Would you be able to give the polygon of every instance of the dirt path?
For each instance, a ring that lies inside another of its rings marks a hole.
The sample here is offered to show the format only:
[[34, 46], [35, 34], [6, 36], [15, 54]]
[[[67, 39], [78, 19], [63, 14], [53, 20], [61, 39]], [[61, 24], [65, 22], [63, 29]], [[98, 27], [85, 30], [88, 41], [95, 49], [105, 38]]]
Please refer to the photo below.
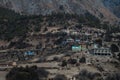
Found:
[[5, 75], [6, 77], [7, 72], [1, 71], [0, 72], [0, 80], [5, 80]]

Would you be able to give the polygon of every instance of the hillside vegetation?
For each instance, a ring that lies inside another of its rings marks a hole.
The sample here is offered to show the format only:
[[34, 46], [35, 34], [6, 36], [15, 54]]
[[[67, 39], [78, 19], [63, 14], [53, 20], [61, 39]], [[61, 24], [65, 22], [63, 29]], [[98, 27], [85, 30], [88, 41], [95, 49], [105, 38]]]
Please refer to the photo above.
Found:
[[60, 26], [61, 28], [73, 26], [77, 26], [79, 28], [83, 26], [81, 25], [88, 25], [89, 27], [93, 27], [107, 29], [113, 28], [110, 30], [115, 31], [113, 30], [118, 31], [119, 31], [119, 27], [110, 27], [109, 28], [108, 23], [101, 23], [101, 21], [96, 17], [88, 12], [87, 12], [83, 15], [84, 14], [79, 15], [75, 14], [61, 13], [54, 13], [50, 15], [42, 16], [44, 15], [40, 15], [34, 16], [36, 15], [26, 16], [24, 14], [24, 16], [14, 12], [14, 11], [8, 9], [0, 8], [0, 39], [3, 40], [8, 40], [8, 41], [14, 38], [14, 37], [18, 37], [22, 36], [26, 37], [26, 35], [30, 35], [29, 34], [34, 32], [38, 32], [42, 33], [41, 30], [45, 31], [45, 28], [50, 27], [55, 27]]

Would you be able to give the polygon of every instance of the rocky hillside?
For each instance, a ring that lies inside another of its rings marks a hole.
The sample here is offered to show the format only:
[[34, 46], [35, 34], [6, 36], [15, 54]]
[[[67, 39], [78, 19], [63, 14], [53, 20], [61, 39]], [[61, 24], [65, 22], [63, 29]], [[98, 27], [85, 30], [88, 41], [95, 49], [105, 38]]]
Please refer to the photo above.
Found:
[[50, 14], [54, 12], [63, 12], [72, 14], [76, 13], [77, 14], [82, 14], [86, 12], [89, 12], [104, 21], [111, 21], [109, 22], [113, 23], [118, 21], [118, 17], [120, 17], [119, 13], [120, 13], [118, 10], [120, 9], [120, 5], [119, 7], [120, 1], [118, 0], [0, 0], [0, 6], [12, 9], [13, 10], [22, 14], [30, 15], [37, 14], [37, 15], [40, 14], [47, 15], [45, 14]]
[[118, 17], [120, 18], [120, 10], [119, 12], [120, 8], [120, 0], [104, 0], [104, 5], [111, 11]]
[[[32, 47], [36, 48], [42, 45], [40, 44], [42, 43], [46, 43], [46, 45], [48, 45], [47, 40], [51, 40], [52, 38], [50, 37], [52, 32], [70, 28], [75, 28], [75, 27], [79, 29], [85, 26], [103, 29], [108, 30], [112, 30], [112, 32], [120, 32], [120, 27], [118, 26], [108, 25], [108, 21], [114, 24], [118, 22], [119, 20], [119, 13], [115, 14], [115, 9], [120, 9], [115, 7], [111, 1], [109, 0], [65, 0], [0, 0], [0, 48], [1, 50], [5, 49], [14, 48], [19, 48], [19, 49], [23, 48]], [[56, 33], [54, 34], [56, 41], [61, 35], [61, 33]], [[120, 5], [115, 5], [117, 6], [119, 6]], [[44, 39], [43, 37], [44, 35]]]

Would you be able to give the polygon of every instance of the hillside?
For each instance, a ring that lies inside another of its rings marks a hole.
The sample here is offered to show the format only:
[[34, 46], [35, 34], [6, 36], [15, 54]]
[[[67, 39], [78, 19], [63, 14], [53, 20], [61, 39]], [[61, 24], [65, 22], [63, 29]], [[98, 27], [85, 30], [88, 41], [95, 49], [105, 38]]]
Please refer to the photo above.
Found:
[[21, 13], [22, 14], [29, 15], [33, 15], [44, 14], [42, 15], [50, 14], [54, 12], [54, 13], [63, 12], [71, 14], [85, 14], [83, 13], [89, 12], [104, 21], [108, 21], [112, 23], [113, 24], [118, 22], [119, 13], [118, 9], [119, 11], [119, 0], [18, 0], [20, 1], [16, 0], [0, 0], [0, 5], [3, 7], [9, 8], [16, 11], [17, 12]]
[[[82, 14], [80, 15], [76, 15], [65, 13], [55, 13], [48, 15], [45, 16], [41, 15], [36, 16], [34, 15], [29, 16], [21, 15], [12, 11], [8, 9], [0, 8], [0, 29], [0, 49], [7, 48], [14, 48], [12, 47], [21, 48], [25, 48], [29, 46], [37, 47], [35, 46], [40, 44], [39, 43], [41, 39], [38, 39], [40, 36], [41, 38], [44, 33], [46, 37], [43, 38], [47, 39], [47, 37], [49, 37], [52, 32], [53, 31], [59, 29], [65, 29], [71, 27], [77, 27], [78, 29], [82, 27], [83, 24], [88, 25], [90, 27], [95, 27], [102, 28], [100, 27], [104, 26], [103, 28], [107, 29], [109, 27], [105, 25], [107, 24], [101, 24], [100, 20], [96, 17], [93, 15], [89, 13]], [[58, 33], [57, 33], [53, 35], [57, 36], [55, 37], [62, 35]], [[24, 46], [21, 46], [22, 44]], [[20, 43], [21, 45], [19, 45]]]
[[58, 27], [58, 26], [62, 28], [66, 26], [67, 27], [74, 25], [74, 26], [76, 25], [87, 24], [92, 27], [100, 27], [101, 23], [99, 19], [93, 15], [89, 13], [85, 13], [83, 16], [83, 14], [79, 15], [70, 14], [66, 13], [56, 13], [58, 14], [54, 13], [49, 15], [44, 16], [42, 15], [33, 15], [29, 16], [21, 15], [11, 10], [3, 8], [0, 8], [0, 29], [1, 27], [0, 34], [0, 39], [3, 40], [9, 40], [15, 37], [16, 36], [22, 36], [28, 33], [29, 32], [34, 32], [34, 31], [42, 33], [44, 32], [40, 32], [40, 30], [45, 28], [46, 27]]
[[120, 10], [119, 12], [120, 6], [120, 0], [104, 0], [104, 5], [111, 11], [118, 17], [120, 18]]
[[[12, 0], [0, 0], [0, 45], [0, 49], [19, 48], [34, 47], [34, 48], [42, 42], [41, 38], [44, 34], [44, 39], [47, 40], [47, 37], [50, 37], [52, 32], [56, 30], [62, 30], [67, 29], [72, 27], [73, 28], [77, 27], [77, 29], [79, 29], [85, 26], [94, 28], [98, 28], [108, 30], [112, 30], [112, 32], [119, 32], [120, 30], [119, 25], [113, 25], [116, 24], [118, 24], [119, 20], [119, 16], [117, 17], [112, 11], [113, 8], [111, 7], [110, 9], [110, 6], [111, 2], [107, 3], [106, 2], [102, 3], [102, 1], [96, 0], [92, 2], [91, 0], [86, 0], [88, 1], [82, 0], [79, 1], [75, 0], [66, 0], [62, 1], [54, 0], [18, 0], [20, 1]], [[62, 35], [61, 33], [57, 33], [53, 35], [57, 38]], [[112, 26], [109, 23], [113, 24]], [[110, 4], [109, 5], [109, 6], [106, 5]], [[17, 45], [20, 44], [22, 45]]]

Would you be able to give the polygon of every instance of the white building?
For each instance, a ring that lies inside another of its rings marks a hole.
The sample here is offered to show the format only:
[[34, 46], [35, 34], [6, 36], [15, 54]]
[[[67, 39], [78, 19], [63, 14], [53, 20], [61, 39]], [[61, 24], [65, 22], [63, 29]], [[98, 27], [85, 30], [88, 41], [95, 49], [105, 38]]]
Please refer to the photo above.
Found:
[[90, 49], [90, 54], [100, 56], [112, 56], [111, 50], [108, 48], [96, 48], [91, 50]]

